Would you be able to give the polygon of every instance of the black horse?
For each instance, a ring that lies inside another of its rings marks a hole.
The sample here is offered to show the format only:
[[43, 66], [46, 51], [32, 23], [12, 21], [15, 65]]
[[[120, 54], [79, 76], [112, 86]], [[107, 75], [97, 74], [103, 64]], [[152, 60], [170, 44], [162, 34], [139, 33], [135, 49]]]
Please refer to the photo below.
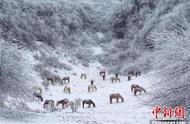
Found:
[[95, 103], [90, 99], [85, 99], [87, 100], [83, 100], [82, 105], [83, 103], [83, 107], [84, 109], [84, 105], [87, 104], [88, 104], [88, 108], [92, 107], [91, 106], [92, 103], [92, 105], [95, 109]]
[[35, 96], [36, 97], [38, 98], [38, 100], [43, 101], [42, 95], [39, 93], [33, 93], [33, 100]]
[[57, 107], [60, 103], [61, 104], [63, 109], [65, 106], [68, 107], [68, 99], [66, 97], [65, 99], [58, 101], [57, 101], [56, 105]]

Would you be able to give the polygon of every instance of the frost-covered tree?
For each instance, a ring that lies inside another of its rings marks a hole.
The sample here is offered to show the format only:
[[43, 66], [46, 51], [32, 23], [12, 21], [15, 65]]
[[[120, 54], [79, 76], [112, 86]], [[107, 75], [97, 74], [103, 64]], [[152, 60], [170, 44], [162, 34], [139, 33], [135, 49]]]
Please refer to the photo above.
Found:
[[30, 93], [29, 87], [26, 81], [26, 79], [28, 79], [29, 75], [28, 77], [26, 73], [24, 73], [24, 62], [22, 59], [22, 58], [16, 48], [15, 48], [8, 43], [5, 43], [5, 41], [3, 45], [3, 41], [1, 39], [0, 64], [0, 101], [1, 103], [5, 100], [7, 96], [23, 98], [31, 98], [29, 97], [28, 97]]

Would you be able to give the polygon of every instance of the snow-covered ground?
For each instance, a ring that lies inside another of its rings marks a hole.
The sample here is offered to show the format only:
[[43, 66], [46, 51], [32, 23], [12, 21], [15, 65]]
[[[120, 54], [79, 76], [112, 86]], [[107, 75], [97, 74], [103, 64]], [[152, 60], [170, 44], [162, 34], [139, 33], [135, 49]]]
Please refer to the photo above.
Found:
[[[87, 99], [91, 99], [96, 103], [96, 108], [79, 108], [77, 113], [72, 113], [70, 107], [62, 110], [60, 105], [58, 111], [53, 112], [49, 112], [43, 109], [43, 103], [35, 101], [31, 103], [27, 103], [30, 108], [37, 112], [38, 117], [33, 118], [28, 121], [18, 122], [6, 120], [7, 119], [1, 120], [1, 124], [26, 124], [24, 123], [31, 124], [58, 124], [62, 123], [67, 124], [122, 124], [147, 124], [151, 117], [151, 108], [144, 105], [142, 101], [146, 99], [146, 95], [134, 96], [130, 89], [131, 84], [138, 84], [142, 86], [149, 91], [149, 89], [151, 78], [147, 75], [143, 75], [137, 78], [133, 77], [131, 81], [127, 81], [127, 77], [121, 76], [121, 83], [113, 83], [115, 84], [110, 83], [110, 78], [114, 74], [108, 74], [105, 81], [103, 81], [101, 76], [99, 76], [99, 71], [104, 68], [100, 63], [96, 62], [91, 63], [89, 67], [84, 67], [80, 65], [75, 66], [73, 71], [67, 73], [63, 72], [62, 76], [67, 75], [71, 76], [71, 82], [67, 85], [71, 87], [71, 94], [67, 94], [63, 92], [63, 86], [50, 86], [48, 91], [44, 91], [43, 94], [44, 99], [52, 99], [56, 101], [66, 98], [70, 100], [74, 100], [76, 98]], [[124, 103], [112, 104], [109, 103], [109, 95], [112, 93], [120, 93], [124, 98]], [[98, 89], [97, 92], [88, 93], [87, 88], [93, 78], [94, 82]], [[80, 80], [80, 73], [87, 73], [87, 79]], [[73, 75], [74, 72], [78, 75]]]

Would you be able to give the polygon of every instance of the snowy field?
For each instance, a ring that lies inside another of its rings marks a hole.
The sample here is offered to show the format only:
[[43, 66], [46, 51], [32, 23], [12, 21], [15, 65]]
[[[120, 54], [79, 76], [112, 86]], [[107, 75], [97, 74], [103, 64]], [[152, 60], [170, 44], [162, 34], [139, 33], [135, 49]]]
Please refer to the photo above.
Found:
[[[130, 89], [131, 84], [138, 84], [144, 87], [148, 92], [150, 84], [150, 79], [147, 74], [136, 78], [134, 76], [131, 81], [127, 81], [127, 77], [120, 76], [121, 83], [110, 83], [110, 79], [113, 75], [109, 73], [106, 77], [106, 81], [103, 81], [101, 76], [99, 76], [99, 71], [103, 68], [100, 63], [96, 62], [91, 63], [89, 67], [84, 67], [79, 65], [75, 67], [73, 71], [69, 73], [65, 74], [71, 76], [71, 82], [67, 85], [71, 87], [71, 94], [63, 93], [63, 86], [50, 86], [48, 91], [43, 92], [43, 99], [52, 99], [56, 101], [66, 98], [70, 100], [74, 100], [76, 98], [87, 99], [91, 99], [96, 103], [96, 108], [84, 108], [80, 107], [76, 113], [72, 113], [70, 108], [61, 109], [61, 106], [57, 107], [58, 111], [53, 112], [49, 112], [43, 109], [43, 103], [38, 101], [27, 104], [32, 109], [37, 112], [37, 117], [30, 119], [30, 121], [17, 122], [13, 121], [13, 122], [6, 120], [2, 120], [1, 124], [32, 124], [58, 124], [62, 123], [67, 124], [147, 124], [151, 117], [151, 108], [144, 105], [142, 101], [146, 99], [145, 93], [140, 96], [134, 96]], [[124, 103], [118, 103], [109, 104], [109, 95], [113, 93], [120, 93], [124, 98]], [[95, 80], [94, 81], [95, 86], [96, 85], [98, 90], [95, 92], [89, 93], [87, 89], [91, 79]], [[80, 80], [80, 73], [87, 73], [87, 79]], [[75, 73], [78, 75], [71, 75]]]

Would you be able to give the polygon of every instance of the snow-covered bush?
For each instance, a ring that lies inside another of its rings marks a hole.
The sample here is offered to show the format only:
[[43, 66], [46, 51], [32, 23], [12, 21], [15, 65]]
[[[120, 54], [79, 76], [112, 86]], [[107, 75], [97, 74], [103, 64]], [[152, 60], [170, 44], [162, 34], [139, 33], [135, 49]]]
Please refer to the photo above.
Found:
[[25, 70], [24, 67], [25, 62], [22, 57], [18, 50], [13, 46], [7, 42], [7, 43], [1, 40], [1, 46], [0, 44], [1, 49], [0, 54], [0, 91], [1, 101], [2, 103], [7, 96], [22, 98], [27, 98], [25, 99], [31, 98], [30, 95], [30, 89], [28, 84], [27, 83], [28, 80], [30, 76], [23, 70]]

